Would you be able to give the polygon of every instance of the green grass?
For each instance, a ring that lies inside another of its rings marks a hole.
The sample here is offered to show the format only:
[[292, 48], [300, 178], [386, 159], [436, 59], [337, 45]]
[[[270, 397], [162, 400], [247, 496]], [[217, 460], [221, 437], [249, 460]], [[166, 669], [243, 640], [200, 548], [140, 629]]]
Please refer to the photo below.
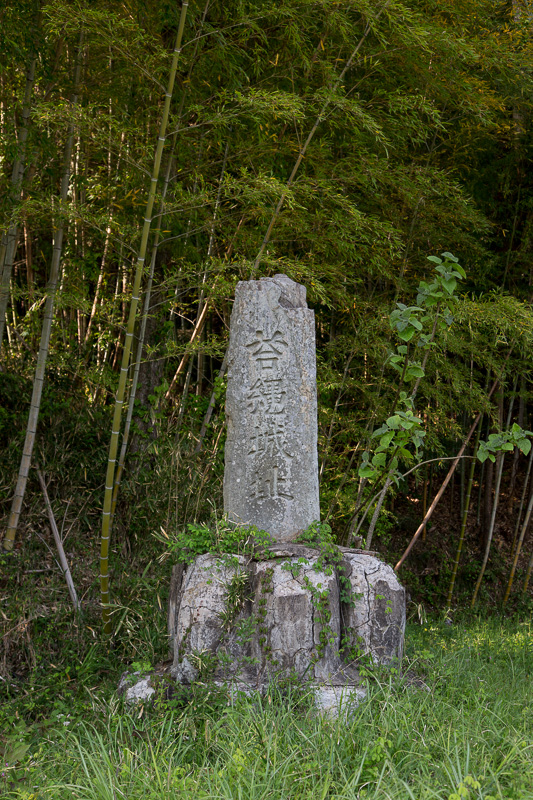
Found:
[[88, 675], [88, 699], [71, 706], [70, 717], [57, 715], [35, 722], [3, 712], [6, 730], [3, 774], [0, 778], [1, 798], [81, 798], [89, 800], [184, 798], [224, 798], [254, 800], [398, 799], [423, 800], [427, 798], [533, 800], [533, 695], [530, 688], [533, 669], [533, 633], [529, 622], [477, 621], [451, 626], [436, 622], [410, 626], [406, 641], [408, 674], [399, 679], [382, 671], [368, 677], [368, 697], [349, 719], [328, 720], [317, 715], [309, 701], [295, 693], [282, 696], [274, 692], [264, 698], [240, 699], [229, 705], [224, 694], [200, 686], [191, 695], [154, 708], [125, 709], [112, 695], [96, 691]]

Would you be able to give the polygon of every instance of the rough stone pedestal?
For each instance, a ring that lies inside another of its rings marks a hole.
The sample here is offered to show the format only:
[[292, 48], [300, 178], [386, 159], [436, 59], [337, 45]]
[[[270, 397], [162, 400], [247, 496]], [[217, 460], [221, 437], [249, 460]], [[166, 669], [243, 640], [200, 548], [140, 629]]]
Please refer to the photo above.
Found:
[[362, 654], [379, 664], [392, 664], [401, 658], [405, 623], [405, 595], [392, 569], [371, 554], [352, 550], [343, 552], [342, 571], [349, 579], [353, 592], [351, 602], [340, 602], [339, 574], [321, 570], [317, 564], [319, 552], [303, 545], [277, 546], [263, 559], [251, 559], [240, 556], [201, 555], [183, 572], [176, 567], [169, 616], [169, 632], [174, 643], [174, 660], [171, 672], [178, 682], [189, 684], [199, 679], [226, 682], [246, 691], [262, 690], [272, 681], [292, 679], [320, 690], [316, 705], [327, 711], [341, 702], [348, 703], [350, 694], [361, 699], [356, 659]]

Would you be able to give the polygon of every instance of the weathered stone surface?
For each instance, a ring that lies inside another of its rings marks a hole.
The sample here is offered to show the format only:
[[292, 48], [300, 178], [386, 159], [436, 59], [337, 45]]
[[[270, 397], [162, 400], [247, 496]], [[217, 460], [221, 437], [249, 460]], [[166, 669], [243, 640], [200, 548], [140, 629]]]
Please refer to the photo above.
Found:
[[[279, 674], [292, 675], [305, 680], [329, 681], [342, 672], [342, 663], [338, 655], [340, 636], [339, 595], [336, 575], [327, 575], [314, 569], [317, 560], [316, 556], [308, 559], [304, 557], [259, 562], [254, 564], [255, 605], [259, 623], [258, 628], [259, 635], [254, 642], [254, 655], [261, 659], [262, 679]], [[323, 597], [322, 602], [317, 598], [320, 593]], [[321, 644], [321, 631], [325, 637]]]
[[300, 558], [315, 559], [318, 555], [318, 551], [314, 548], [308, 545], [291, 543], [273, 543], [266, 547], [262, 546], [257, 547], [253, 557], [257, 560], [279, 558]]
[[121, 677], [117, 689], [117, 694], [124, 695], [125, 701], [129, 704], [136, 704], [151, 701], [156, 691], [151, 684], [151, 675], [144, 675], [140, 672], [129, 673], [125, 672]]
[[[327, 575], [314, 569], [318, 555], [310, 550], [310, 557], [285, 558], [246, 563], [241, 556], [230, 566], [226, 559], [210, 555], [201, 556], [188, 568], [183, 580], [179, 606], [173, 613], [177, 619], [172, 674], [179, 682], [190, 683], [198, 679], [203, 665], [211, 668], [212, 679], [237, 681], [242, 685], [259, 688], [273, 679], [295, 677], [307, 682], [337, 684], [357, 682], [357, 670], [348, 669], [339, 656], [340, 636], [340, 608], [337, 578], [335, 574]], [[237, 572], [246, 573], [248, 577], [241, 608], [230, 625], [225, 625], [228, 607], [228, 587]]]
[[236, 573], [244, 569], [245, 559], [241, 556], [233, 556], [226, 559], [206, 554], [198, 557], [187, 569], [183, 578], [178, 609], [175, 613], [174, 661], [171, 674], [181, 683], [191, 683], [198, 679], [204, 668], [211, 671], [212, 677], [225, 679], [227, 671], [218, 661], [215, 667], [214, 659], [219, 659], [226, 654], [231, 661], [230, 666], [241, 656], [249, 657], [249, 644], [245, 643], [242, 648], [233, 634], [233, 641], [224, 642], [224, 630], [223, 615], [227, 608], [226, 598], [229, 586]]
[[336, 718], [340, 716], [349, 715], [366, 697], [366, 690], [359, 686], [346, 684], [342, 686], [317, 686], [314, 690], [315, 703], [318, 710], [325, 715], [329, 717]]
[[277, 541], [290, 541], [319, 517], [316, 375], [314, 312], [306, 307], [305, 288], [282, 274], [270, 278], [238, 283], [231, 320], [228, 356], [228, 383], [226, 401], [227, 440], [225, 453], [224, 508], [231, 520], [242, 524], [252, 524], [269, 532]]
[[344, 552], [345, 575], [350, 579], [352, 592], [359, 596], [353, 607], [346, 603], [341, 603], [341, 614], [343, 633], [350, 645], [356, 648], [363, 654], [369, 655], [376, 663], [389, 664], [402, 658], [405, 627], [405, 591], [397, 579], [393, 569], [375, 557], [370, 555]]

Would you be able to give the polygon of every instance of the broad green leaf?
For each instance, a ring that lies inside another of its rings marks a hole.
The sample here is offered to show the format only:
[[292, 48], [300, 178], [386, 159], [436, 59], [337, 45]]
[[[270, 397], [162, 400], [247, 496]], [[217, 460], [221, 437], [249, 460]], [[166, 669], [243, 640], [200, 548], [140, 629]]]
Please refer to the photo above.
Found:
[[524, 455], [528, 455], [531, 450], [531, 446], [532, 446], [531, 440], [527, 439], [519, 441], [518, 446], [521, 451]]
[[443, 258], [447, 259], [454, 262], [454, 263], [458, 263], [458, 258], [449, 252], [444, 252], [441, 254]]
[[404, 341], [410, 341], [412, 338], [415, 332], [415, 328], [411, 326], [410, 326], [405, 329], [406, 330], [399, 331], [398, 329], [398, 336]]
[[449, 293], [449, 294], [453, 294], [454, 291], [457, 285], [457, 281], [453, 278], [445, 279], [443, 277], [442, 283], [443, 285]]
[[395, 433], [393, 429], [380, 438], [380, 447], [387, 448], [391, 442], [394, 438]]

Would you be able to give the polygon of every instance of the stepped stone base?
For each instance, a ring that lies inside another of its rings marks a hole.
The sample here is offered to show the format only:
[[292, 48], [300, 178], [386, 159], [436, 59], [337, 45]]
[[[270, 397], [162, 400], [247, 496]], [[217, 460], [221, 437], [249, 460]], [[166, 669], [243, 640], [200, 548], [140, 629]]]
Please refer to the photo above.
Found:
[[361, 699], [364, 691], [359, 687], [357, 663], [363, 655], [377, 664], [394, 664], [402, 658], [405, 623], [405, 592], [391, 567], [380, 561], [375, 554], [342, 547], [342, 572], [352, 588], [351, 600], [346, 602], [345, 582], [339, 585], [339, 575], [332, 569], [319, 569], [319, 551], [303, 545], [276, 544], [264, 555], [257, 553], [255, 557], [200, 555], [190, 566], [176, 565], [173, 570], [169, 607], [169, 634], [175, 651], [171, 674], [180, 683], [187, 684], [206, 679], [233, 684], [241, 690], [260, 690], [273, 681], [293, 680], [320, 688], [317, 706], [328, 713], [334, 707]]

